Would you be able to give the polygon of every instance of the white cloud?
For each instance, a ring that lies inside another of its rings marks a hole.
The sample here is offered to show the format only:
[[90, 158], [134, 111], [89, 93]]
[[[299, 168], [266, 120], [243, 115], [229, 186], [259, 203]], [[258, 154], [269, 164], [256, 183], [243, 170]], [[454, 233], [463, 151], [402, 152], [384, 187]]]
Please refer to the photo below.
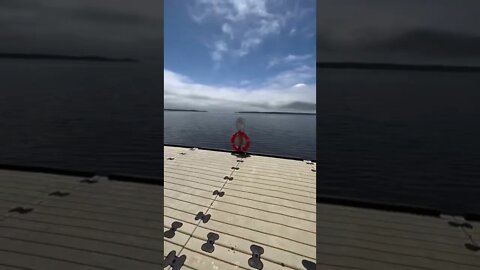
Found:
[[196, 0], [196, 7], [189, 9], [193, 12], [191, 12], [192, 19], [199, 23], [203, 22], [206, 17], [213, 16], [220, 16], [230, 21], [235, 22], [243, 20], [249, 16], [256, 16], [265, 17], [271, 15], [267, 12], [266, 5], [266, 0]]
[[296, 28], [292, 28], [289, 33], [289, 35], [293, 35], [296, 31]]
[[298, 65], [303, 64], [303, 62], [312, 58], [312, 54], [300, 55], [293, 55], [291, 54], [282, 58], [275, 58], [271, 59], [267, 66], [267, 69], [271, 68], [278, 65]]
[[229, 39], [233, 39], [234, 37], [233, 30], [231, 26], [227, 23], [224, 23], [222, 26], [222, 32], [226, 34], [231, 38]]
[[299, 110], [299, 106], [308, 108], [311, 110], [316, 98], [316, 90], [315, 83], [306, 83], [315, 78], [315, 69], [306, 66], [302, 66], [291, 70], [285, 71], [273, 77], [268, 79], [263, 83], [255, 87], [246, 87], [216, 86], [197, 83], [187, 77], [169, 70], [164, 70], [164, 86], [165, 108], [175, 108], [219, 110]]
[[220, 40], [215, 42], [213, 48], [214, 46], [212, 53], [211, 51], [211, 56], [214, 61], [219, 61], [223, 58], [223, 54], [228, 51], [228, 47], [226, 43], [225, 42]]
[[[222, 38], [225, 42], [228, 41], [231, 48], [230, 53], [232, 56], [241, 57], [248, 55], [251, 51], [257, 47], [268, 37], [280, 33], [281, 29], [285, 26], [288, 19], [295, 18], [296, 11], [289, 10], [283, 13], [274, 13], [267, 9], [267, 0], [197, 0], [194, 5], [189, 7], [191, 18], [199, 24], [203, 23], [208, 19], [214, 19], [217, 24], [220, 20]], [[212, 51], [212, 58], [221, 60], [223, 55]]]

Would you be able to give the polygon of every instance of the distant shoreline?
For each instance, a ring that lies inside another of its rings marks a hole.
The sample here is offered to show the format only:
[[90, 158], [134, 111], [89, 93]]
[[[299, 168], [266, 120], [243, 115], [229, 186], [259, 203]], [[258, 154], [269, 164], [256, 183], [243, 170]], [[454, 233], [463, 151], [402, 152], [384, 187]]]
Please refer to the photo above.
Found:
[[194, 110], [178, 109], [164, 109], [164, 111], [176, 111], [191, 112], [208, 112], [206, 111], [198, 110]]
[[44, 54], [35, 54], [13, 53], [0, 53], [0, 59], [15, 59], [38, 60], [66, 60], [81, 61], [104, 62], [139, 62], [139, 60], [130, 58], [113, 58], [98, 56], [78, 56], [66, 55]]
[[340, 69], [353, 69], [376, 70], [387, 70], [410, 71], [428, 71], [451, 72], [480, 72], [480, 67], [476, 66], [460, 66], [438, 65], [417, 65], [405, 64], [383, 63], [369, 63], [347, 62], [317, 62], [317, 68]]
[[316, 113], [308, 113], [290, 112], [265, 112], [247, 111], [243, 111], [239, 112], [235, 112], [237, 113], [252, 114], [280, 114], [297, 115], [316, 115]]

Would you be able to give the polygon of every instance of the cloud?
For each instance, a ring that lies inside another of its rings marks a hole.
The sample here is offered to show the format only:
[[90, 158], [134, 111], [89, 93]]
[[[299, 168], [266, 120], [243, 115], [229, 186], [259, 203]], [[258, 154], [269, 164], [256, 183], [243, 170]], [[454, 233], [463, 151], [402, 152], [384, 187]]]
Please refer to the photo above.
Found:
[[0, 0], [0, 52], [81, 55], [96, 55], [108, 57], [122, 58], [126, 57], [158, 62], [162, 57], [163, 50], [157, 49], [163, 45], [163, 5], [155, 0], [141, 0], [135, 3], [127, 0], [117, 0], [114, 5], [109, 1], [81, 0], [50, 0], [46, 1], [36, 0]]
[[291, 54], [282, 58], [275, 58], [271, 59], [267, 66], [267, 69], [271, 68], [278, 65], [296, 65], [300, 64], [304, 61], [308, 60], [312, 58], [312, 54], [300, 55], [293, 55]]
[[480, 23], [477, 12], [480, 8], [480, 1], [474, 0], [463, 0], [461, 5], [454, 1], [446, 0], [436, 0], [434, 5], [429, 1], [419, 1], [409, 0], [405, 1], [387, 0], [380, 1], [366, 0], [359, 2], [355, 0], [324, 0], [317, 4], [317, 57], [323, 61], [337, 61], [394, 62], [428, 64], [480, 64]]
[[223, 58], [223, 54], [228, 51], [228, 47], [226, 43], [225, 42], [220, 40], [221, 41], [216, 41], [214, 44], [214, 48], [211, 54], [212, 59], [215, 61], [219, 61]]
[[230, 36], [230, 39], [233, 39], [234, 37], [233, 30], [231, 26], [227, 23], [225, 23], [222, 25], [222, 29], [223, 33], [228, 34], [226, 35]]
[[197, 0], [194, 6], [189, 7], [191, 18], [198, 23], [202, 23], [207, 18], [213, 16], [220, 16], [227, 20], [234, 22], [245, 20], [249, 16], [256, 16], [265, 17], [270, 15], [266, 9], [266, 0]]
[[292, 28], [289, 33], [289, 35], [293, 35], [296, 31], [296, 28]]
[[[234, 57], [244, 57], [265, 41], [268, 37], [279, 34], [286, 25], [289, 19], [295, 19], [303, 10], [295, 6], [294, 10], [282, 11], [274, 11], [273, 6], [279, 3], [273, 2], [274, 4], [266, 0], [199, 0], [189, 7], [190, 17], [199, 24], [206, 23], [212, 21], [216, 24], [222, 25], [221, 30], [221, 39], [225, 42], [232, 48], [228, 53]], [[214, 48], [212, 55], [215, 55], [214, 60], [217, 61], [223, 59]], [[213, 47], [210, 43], [210, 47]]]
[[409, 31], [383, 41], [379, 41], [374, 44], [366, 44], [364, 48], [372, 50], [378, 50], [394, 52], [408, 52], [411, 54], [436, 57], [449, 55], [449, 56], [469, 58], [472, 57], [480, 57], [480, 34], [476, 35], [472, 35], [453, 32], [418, 29], [414, 31]]
[[307, 102], [292, 102], [281, 106], [281, 108], [288, 109], [289, 109], [300, 111], [315, 111], [316, 109], [316, 105], [315, 103]]
[[[164, 86], [165, 108], [172, 108], [200, 109], [215, 110], [226, 110], [230, 111], [241, 110], [264, 110], [311, 111], [315, 109], [315, 106], [304, 104], [315, 104], [311, 102], [316, 100], [316, 89], [314, 80], [315, 76], [315, 69], [306, 66], [302, 66], [294, 69], [282, 72], [253, 88], [209, 85], [195, 82], [187, 77], [169, 70], [164, 70]], [[300, 88], [297, 84], [302, 84]]]

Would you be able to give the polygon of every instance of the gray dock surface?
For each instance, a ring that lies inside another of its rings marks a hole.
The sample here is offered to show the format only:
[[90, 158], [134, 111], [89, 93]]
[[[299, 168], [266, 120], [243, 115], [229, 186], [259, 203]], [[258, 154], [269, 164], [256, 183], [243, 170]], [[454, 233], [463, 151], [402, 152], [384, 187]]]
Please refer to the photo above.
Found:
[[[392, 270], [480, 270], [480, 222], [465, 221], [462, 217], [444, 215], [436, 217], [316, 203], [314, 164], [293, 160], [256, 156], [238, 158], [229, 153], [176, 147], [165, 147], [165, 187], [138, 183], [112, 181], [105, 178], [94, 178], [99, 182], [91, 183], [83, 181], [90, 178], [47, 173], [0, 170], [0, 269], [173, 269], [163, 267], [163, 258], [173, 250], [178, 257], [185, 256], [185, 263], [181, 269], [255, 269], [248, 264], [252, 256], [251, 245], [261, 246], [265, 252], [259, 257], [264, 269]], [[208, 233], [215, 233], [220, 237], [213, 244], [214, 250], [206, 248]], [[210, 216], [209, 220], [195, 220], [198, 211]], [[176, 221], [183, 224], [173, 232], [172, 223]], [[21, 206], [23, 210], [10, 211]]]
[[[164, 238], [165, 257], [174, 250], [176, 256], [187, 256], [183, 269], [255, 269], [249, 265], [249, 260], [252, 256], [251, 245], [261, 246], [265, 252], [259, 256], [264, 269], [315, 269], [316, 253], [316, 179], [313, 165], [302, 161], [259, 156], [240, 158], [229, 153], [176, 147], [165, 147], [164, 174], [164, 231], [170, 231], [173, 222], [179, 222], [183, 225], [176, 230], [172, 238]], [[214, 250], [202, 250], [210, 232], [217, 234], [219, 238], [213, 244]], [[207, 222], [195, 219], [199, 212], [210, 216]], [[223, 196], [214, 193], [215, 191], [224, 192]]]
[[[466, 221], [461, 217], [442, 215], [438, 217], [409, 214], [324, 204], [319, 204], [317, 219], [317, 269], [347, 270], [351, 269], [366, 270], [381, 270], [385, 269], [400, 270], [468, 270], [480, 269], [480, 251], [475, 251], [470, 248], [479, 244], [480, 223], [476, 222]], [[466, 223], [470, 224], [472, 228], [460, 225]]]
[[[75, 269], [162, 269], [163, 254], [162, 243], [163, 187], [159, 186], [113, 181], [103, 178], [98, 179], [97, 183], [82, 182], [88, 178], [44, 173], [25, 172], [8, 170], [0, 170], [0, 269], [36, 269], [40, 270]], [[23, 213], [9, 211], [18, 207], [26, 209]]]
[[[173, 238], [165, 238], [165, 256], [174, 249], [176, 256], [186, 255], [184, 269], [256, 269], [247, 264], [252, 255], [249, 247], [254, 244], [265, 248], [261, 258], [263, 269], [387, 270], [469, 270], [480, 269], [480, 252], [474, 250], [480, 238], [480, 223], [467, 221], [460, 217], [444, 215], [437, 217], [316, 203], [315, 166], [302, 161], [256, 156], [240, 159], [228, 153], [177, 147], [165, 147], [165, 232], [171, 230], [172, 222], [181, 222], [183, 226], [177, 229]], [[219, 235], [212, 253], [202, 250], [202, 245], [207, 242], [207, 235], [210, 231]], [[212, 215], [207, 223], [194, 219], [199, 211]], [[213, 194], [214, 190], [225, 191], [224, 197], [220, 197]], [[223, 176], [232, 176], [233, 180], [225, 180]]]

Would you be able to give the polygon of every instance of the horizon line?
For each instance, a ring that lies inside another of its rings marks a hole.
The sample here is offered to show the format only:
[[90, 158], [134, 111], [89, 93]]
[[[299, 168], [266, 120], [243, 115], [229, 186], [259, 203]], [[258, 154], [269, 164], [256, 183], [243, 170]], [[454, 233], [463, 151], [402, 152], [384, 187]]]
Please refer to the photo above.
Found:
[[361, 69], [372, 70], [376, 69], [387, 70], [403, 70], [426, 71], [438, 71], [461, 72], [480, 72], [480, 66], [463, 66], [457, 65], [435, 64], [404, 64], [396, 63], [374, 62], [317, 62], [316, 65], [319, 68], [346, 69]]
[[116, 58], [100, 56], [92, 55], [85, 55], [81, 56], [56, 54], [29, 53], [0, 53], [0, 59], [18, 59], [41, 60], [68, 60], [102, 62], [141, 62], [137, 59], [131, 58]]

